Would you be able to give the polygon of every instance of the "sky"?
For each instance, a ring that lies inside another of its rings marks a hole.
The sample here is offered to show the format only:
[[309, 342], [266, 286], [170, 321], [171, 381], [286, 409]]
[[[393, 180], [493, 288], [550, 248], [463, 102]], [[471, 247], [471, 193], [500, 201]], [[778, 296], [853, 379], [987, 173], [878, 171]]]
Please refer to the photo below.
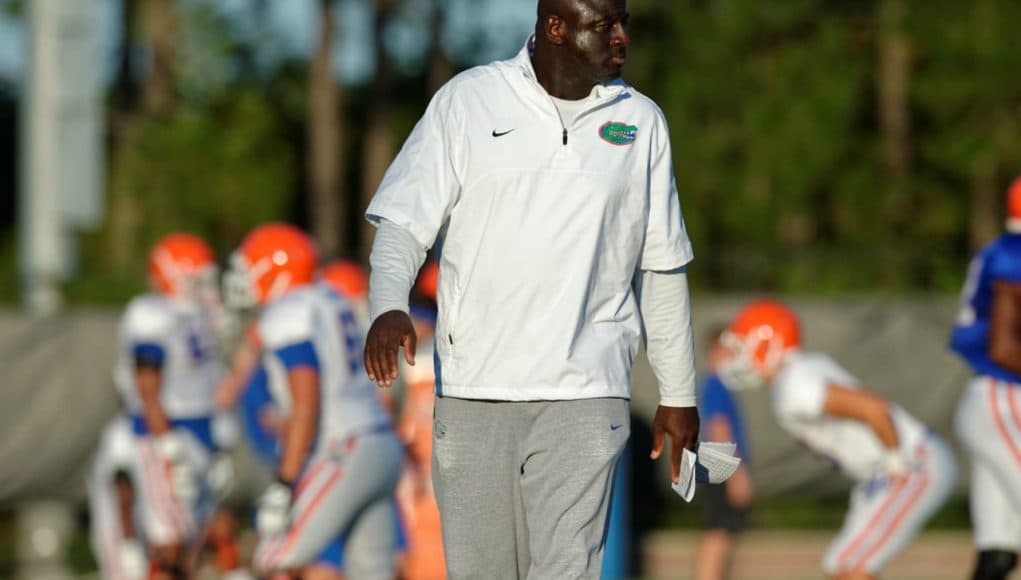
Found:
[[[488, 40], [483, 47], [470, 53], [473, 61], [461, 64], [475, 64], [513, 55], [523, 43], [534, 23], [535, 0], [446, 0], [450, 16], [442, 41], [450, 54], [466, 53], [463, 40], [467, 31], [476, 31]], [[372, 21], [371, 2], [364, 0], [337, 0], [340, 41], [335, 48], [335, 63], [338, 75], [346, 83], [365, 82], [375, 68], [370, 48], [372, 40]], [[265, 49], [267, 59], [311, 55], [316, 33], [317, 0], [269, 0], [267, 4], [273, 35], [279, 42]], [[428, 31], [418, 23], [428, 16], [425, 0], [409, 0], [404, 11], [388, 32], [386, 42], [395, 54], [399, 65], [414, 67], [421, 59], [428, 44]], [[21, 19], [0, 13], [0, 79], [20, 85], [25, 73], [28, 35]], [[99, 29], [99, 57], [103, 62], [102, 73], [108, 82], [113, 76], [120, 19], [121, 0], [89, 0], [97, 6], [96, 16]], [[212, 4], [222, 11], [243, 30], [250, 30], [254, 25], [250, 16], [254, 0], [177, 0], [184, 5]]]

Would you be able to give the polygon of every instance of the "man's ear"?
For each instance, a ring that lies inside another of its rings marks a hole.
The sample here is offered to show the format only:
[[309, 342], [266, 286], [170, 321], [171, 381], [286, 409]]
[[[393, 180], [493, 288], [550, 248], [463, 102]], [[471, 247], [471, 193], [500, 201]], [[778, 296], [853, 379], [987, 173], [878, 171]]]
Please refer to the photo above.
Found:
[[564, 23], [563, 19], [557, 16], [548, 16], [545, 21], [544, 28], [546, 38], [552, 45], [561, 45], [564, 41]]

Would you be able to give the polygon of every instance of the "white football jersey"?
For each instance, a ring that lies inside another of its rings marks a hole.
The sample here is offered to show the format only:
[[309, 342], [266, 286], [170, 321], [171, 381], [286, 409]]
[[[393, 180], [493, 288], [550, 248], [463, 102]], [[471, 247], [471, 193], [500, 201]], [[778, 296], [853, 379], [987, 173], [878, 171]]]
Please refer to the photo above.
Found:
[[375, 386], [369, 379], [364, 368], [363, 357], [364, 333], [349, 303], [324, 284], [316, 284], [293, 291], [270, 303], [260, 316], [257, 326], [259, 340], [263, 350], [263, 361], [269, 377], [269, 390], [283, 413], [290, 414], [292, 401], [286, 377], [288, 368], [295, 364], [314, 364], [318, 366], [320, 389], [320, 415], [319, 428], [320, 440], [327, 438], [339, 439], [390, 424], [389, 416], [379, 402]]
[[[885, 448], [869, 425], [860, 421], [829, 416], [824, 411], [827, 389], [831, 384], [849, 388], [860, 388], [860, 382], [825, 353], [790, 353], [773, 384], [771, 394], [774, 411], [780, 425], [810, 450], [857, 481], [867, 480], [879, 470]], [[899, 439], [900, 450], [912, 457], [915, 446], [924, 438], [926, 427], [896, 404], [890, 403], [890, 409]]]
[[129, 304], [123, 316], [120, 328], [118, 360], [115, 369], [115, 382], [130, 414], [141, 417], [143, 408], [135, 380], [135, 357], [139, 349], [155, 350], [162, 359], [160, 400], [164, 411], [171, 420], [211, 416], [215, 408], [214, 393], [217, 384], [225, 374], [226, 368], [217, 356], [217, 343], [209, 313], [160, 294], [147, 294], [135, 298]]

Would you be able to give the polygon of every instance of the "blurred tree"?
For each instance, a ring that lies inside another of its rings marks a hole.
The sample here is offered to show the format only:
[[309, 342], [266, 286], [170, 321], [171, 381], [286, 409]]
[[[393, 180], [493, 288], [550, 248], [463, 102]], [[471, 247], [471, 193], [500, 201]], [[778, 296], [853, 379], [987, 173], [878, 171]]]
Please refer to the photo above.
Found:
[[431, 36], [429, 50], [428, 67], [428, 83], [427, 87], [429, 96], [433, 94], [455, 74], [455, 66], [446, 53], [444, 46], [443, 37], [446, 30], [447, 16], [444, 0], [432, 0]]
[[309, 188], [307, 213], [312, 233], [325, 257], [338, 255], [342, 240], [347, 239], [344, 229], [348, 224], [346, 204], [342, 203], [344, 178], [343, 171], [345, 167], [341, 111], [343, 106], [341, 86], [335, 77], [332, 56], [336, 39], [336, 28], [334, 0], [318, 0], [318, 22], [319, 30], [316, 46], [308, 76], [308, 150], [307, 165]]
[[[659, 102], [671, 126], [679, 189], [698, 258], [692, 265], [693, 284], [715, 290], [831, 293], [854, 291], [957, 291], [969, 253], [1002, 229], [1004, 187], [1021, 169], [1021, 77], [1016, 73], [1021, 41], [1011, 24], [1021, 21], [1021, 3], [1005, 0], [909, 2], [905, 0], [790, 0], [781, 3], [750, 0], [630, 0], [633, 42], [626, 74], [629, 81]], [[210, 236], [225, 251], [255, 219], [285, 219], [310, 226], [326, 253], [367, 254], [372, 233], [360, 216], [397, 148], [439, 86], [460, 68], [503, 49], [507, 35], [485, 16], [496, 0], [356, 0], [374, 12], [366, 52], [375, 64], [367, 84], [341, 85], [330, 62], [338, 0], [317, 0], [319, 15], [315, 52], [309, 60], [296, 51], [273, 50], [272, 26], [246, 26], [218, 0], [124, 0], [124, 26], [112, 95], [109, 216], [103, 233], [89, 236], [90, 271], [100, 276], [134, 275], [149, 239], [167, 227], [186, 227]], [[269, 0], [251, 0], [253, 20], [270, 18]], [[19, 14], [23, 0], [0, 0], [4, 14]], [[428, 51], [410, 59], [407, 50]]]
[[[396, 140], [391, 123], [394, 108], [393, 97], [393, 84], [394, 66], [386, 48], [386, 38], [388, 26], [395, 10], [397, 0], [373, 0], [374, 14], [373, 45], [376, 67], [371, 85], [367, 119], [368, 123], [364, 135], [362, 165], [361, 208], [365, 208], [378, 187], [396, 152]], [[359, 249], [363, 261], [367, 261], [375, 230], [362, 221]]]
[[[139, 0], [141, 4], [141, 13], [144, 20], [144, 28], [147, 48], [149, 49], [150, 67], [143, 84], [143, 105], [148, 114], [167, 114], [172, 108], [175, 97], [176, 66], [175, 51], [178, 18], [176, 11], [175, 0]], [[129, 5], [133, 0], [128, 0]]]
[[[111, 117], [112, 153], [110, 157], [108, 218], [101, 231], [84, 236], [83, 273], [69, 290], [73, 299], [118, 300], [138, 290], [144, 282], [144, 263], [149, 247], [157, 237], [174, 230], [192, 231], [207, 238], [222, 255], [234, 248], [248, 230], [263, 221], [289, 219], [295, 194], [297, 149], [294, 145], [293, 117], [297, 115], [289, 88], [295, 86], [281, 70], [278, 79], [266, 87], [245, 62], [251, 58], [249, 48], [217, 6], [201, 3], [183, 3], [175, 16], [182, 21], [174, 43], [174, 96], [161, 114], [146, 108], [144, 94], [136, 109], [131, 98], [120, 98], [116, 86], [135, 87], [137, 68], [121, 53], [120, 79], [115, 85], [114, 113]], [[137, 53], [134, 31], [143, 29], [137, 21], [125, 28], [119, 45], [122, 52]], [[123, 16], [131, 22], [131, 10]]]

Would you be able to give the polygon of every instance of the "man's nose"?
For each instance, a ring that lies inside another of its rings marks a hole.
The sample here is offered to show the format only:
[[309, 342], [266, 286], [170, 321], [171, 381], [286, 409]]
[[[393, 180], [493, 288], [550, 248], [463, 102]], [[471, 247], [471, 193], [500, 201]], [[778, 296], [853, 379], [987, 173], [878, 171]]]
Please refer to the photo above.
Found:
[[622, 24], [619, 23], [614, 26], [614, 33], [610, 43], [614, 46], [628, 47], [630, 43], [630, 38], [625, 28]]

